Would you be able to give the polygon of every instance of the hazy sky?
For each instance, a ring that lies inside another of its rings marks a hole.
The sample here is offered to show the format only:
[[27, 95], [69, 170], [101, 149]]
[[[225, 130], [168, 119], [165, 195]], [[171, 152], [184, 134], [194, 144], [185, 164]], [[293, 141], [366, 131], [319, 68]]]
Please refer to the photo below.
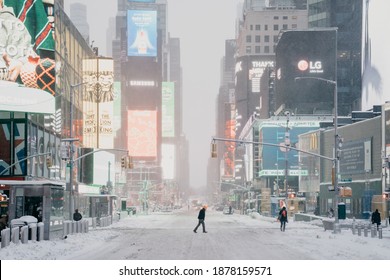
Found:
[[[190, 148], [190, 182], [192, 186], [204, 186], [206, 182], [206, 174], [207, 162], [210, 156], [210, 140], [215, 133], [216, 101], [221, 77], [220, 68], [221, 59], [224, 54], [225, 40], [235, 38], [235, 25], [237, 13], [237, 4], [243, 0], [168, 0], [168, 30], [171, 36], [180, 38], [181, 44], [181, 58], [183, 73], [183, 88], [184, 132], [189, 142]], [[88, 11], [87, 17], [90, 27], [90, 38], [95, 41], [93, 45], [99, 47], [99, 54], [106, 55], [106, 44], [105, 40], [108, 18], [115, 16], [117, 9], [117, 0], [106, 1], [96, 0], [66, 0], [65, 6], [67, 10], [70, 3], [83, 3], [87, 5]]]

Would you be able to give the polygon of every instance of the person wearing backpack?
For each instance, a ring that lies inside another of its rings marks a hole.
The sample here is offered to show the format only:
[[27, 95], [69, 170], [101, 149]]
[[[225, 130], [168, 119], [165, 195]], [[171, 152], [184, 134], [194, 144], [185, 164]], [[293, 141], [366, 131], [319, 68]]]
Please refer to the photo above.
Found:
[[284, 206], [279, 212], [278, 220], [280, 221], [281, 225], [280, 224], [280, 229], [281, 231], [285, 231], [286, 222], [288, 222], [287, 213], [286, 207]]

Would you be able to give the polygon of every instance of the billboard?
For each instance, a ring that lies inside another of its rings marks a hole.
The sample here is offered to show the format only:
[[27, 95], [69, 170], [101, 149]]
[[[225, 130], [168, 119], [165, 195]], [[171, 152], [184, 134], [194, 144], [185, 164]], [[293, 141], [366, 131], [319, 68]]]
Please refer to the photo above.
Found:
[[162, 85], [162, 137], [174, 137], [175, 135], [175, 105], [174, 82], [163, 82]]
[[153, 57], [157, 56], [157, 11], [145, 10], [127, 10], [127, 23], [128, 37], [127, 56], [140, 56]]
[[83, 93], [83, 143], [84, 147], [95, 148], [113, 148], [113, 132], [114, 110], [114, 84], [113, 61], [111, 58], [99, 58], [95, 59], [83, 59], [83, 82], [84, 86]]
[[127, 137], [128, 139], [127, 148], [131, 156], [136, 157], [157, 157], [157, 111], [139, 110], [128, 110], [128, 125], [127, 129], [128, 133]]
[[[287, 167], [289, 176], [298, 176], [307, 175], [307, 168], [299, 165], [299, 161], [298, 152], [294, 150], [288, 150], [286, 155], [286, 148], [282, 147], [267, 146], [263, 145], [260, 150], [260, 156], [262, 159], [262, 165], [258, 175], [256, 176], [284, 176], [286, 167]], [[285, 141], [287, 123], [286, 120], [272, 120], [261, 122], [259, 126], [259, 142], [269, 143], [277, 145], [284, 145]], [[291, 147], [296, 147], [299, 135], [319, 128], [320, 122], [317, 120], [297, 120], [291, 121], [288, 122], [288, 130]]]
[[52, 22], [49, 21], [49, 16], [53, 21], [53, 5], [43, 4], [42, 0], [30, 1], [4, 0], [2, 6], [0, 16], [0, 80], [20, 83], [27, 87], [44, 90], [55, 96], [55, 79], [54, 40], [52, 30]]
[[384, 38], [381, 29], [388, 18], [389, 1], [385, 0], [377, 0], [373, 1], [363, 1], [363, 10], [364, 14], [363, 23], [362, 70], [362, 110], [369, 110], [373, 108], [373, 105], [380, 105], [390, 100], [390, 81], [388, 78], [390, 74], [390, 54], [389, 56], [390, 41]]
[[[287, 109], [296, 110], [296, 114], [312, 114], [314, 110], [325, 110], [329, 112], [333, 109], [334, 84], [328, 83], [323, 80], [335, 81], [336, 77], [336, 37], [337, 31], [334, 29], [309, 29], [301, 31], [297, 30], [283, 32], [277, 45], [275, 50], [276, 60], [275, 83], [276, 108], [279, 108], [283, 103]], [[298, 77], [304, 77], [307, 79], [295, 80]]]

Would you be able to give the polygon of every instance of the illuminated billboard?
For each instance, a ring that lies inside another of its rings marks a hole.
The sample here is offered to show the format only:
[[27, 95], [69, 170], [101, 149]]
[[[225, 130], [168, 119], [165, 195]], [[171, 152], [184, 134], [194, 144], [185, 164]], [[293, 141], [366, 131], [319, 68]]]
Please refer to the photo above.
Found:
[[113, 129], [114, 105], [113, 60], [110, 58], [100, 58], [96, 59], [83, 59], [83, 81], [84, 85], [83, 96], [83, 146], [91, 148], [113, 148]]
[[163, 82], [162, 85], [162, 137], [174, 137], [175, 135], [175, 120], [174, 118], [175, 108], [174, 82]]
[[127, 129], [128, 133], [127, 137], [128, 139], [127, 148], [131, 156], [136, 157], [157, 157], [157, 111], [139, 110], [128, 110], [128, 127]]
[[127, 56], [140, 56], [153, 57], [157, 56], [157, 11], [145, 10], [127, 10], [127, 23], [128, 36]]
[[[336, 77], [336, 35], [337, 33], [335, 29], [309, 29], [307, 30], [295, 30], [283, 32], [277, 45], [275, 50], [276, 60], [275, 83], [276, 110], [283, 104], [287, 108], [296, 111], [297, 114], [311, 114], [316, 110], [322, 110], [327, 112], [331, 112], [333, 108], [334, 85], [323, 80], [335, 81]], [[298, 77], [304, 77], [307, 79], [294, 80]]]

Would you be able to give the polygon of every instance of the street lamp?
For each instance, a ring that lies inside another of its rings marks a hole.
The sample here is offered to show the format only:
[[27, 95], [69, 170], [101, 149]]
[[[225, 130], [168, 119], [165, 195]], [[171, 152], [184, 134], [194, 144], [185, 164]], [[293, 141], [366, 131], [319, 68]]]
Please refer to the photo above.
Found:
[[[295, 80], [296, 81], [304, 79], [311, 79], [323, 81], [330, 84], [334, 85], [334, 160], [333, 158], [334, 165], [332, 174], [332, 178], [334, 187], [335, 195], [335, 223], [338, 224], [338, 204], [339, 198], [338, 181], [339, 161], [340, 151], [339, 140], [339, 136], [337, 131], [338, 125], [338, 103], [337, 80], [331, 80], [318, 77], [296, 77]], [[337, 61], [337, 55], [335, 60]], [[334, 75], [337, 77], [337, 74]]]

